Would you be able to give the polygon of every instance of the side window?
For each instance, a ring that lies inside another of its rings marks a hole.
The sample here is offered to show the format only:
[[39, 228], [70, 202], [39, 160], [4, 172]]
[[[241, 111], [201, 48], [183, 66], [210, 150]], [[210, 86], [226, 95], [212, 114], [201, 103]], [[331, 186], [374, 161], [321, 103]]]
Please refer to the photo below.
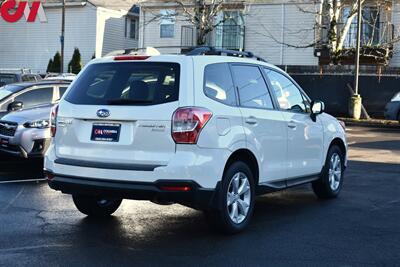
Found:
[[229, 67], [229, 65], [225, 63], [219, 63], [217, 64], [212, 64], [205, 67], [204, 74], [204, 92], [206, 96], [212, 99], [225, 104], [230, 105], [236, 105], [236, 99], [234, 86]]
[[53, 94], [53, 87], [44, 87], [46, 88], [42, 88], [31, 90], [21, 94], [15, 98], [15, 101], [19, 101], [23, 102], [24, 106], [24, 108], [28, 108], [39, 105], [51, 103], [52, 102]]
[[263, 69], [269, 79], [274, 91], [281, 109], [299, 112], [307, 112], [309, 108], [308, 107], [309, 105], [307, 100], [303, 96], [301, 92], [287, 77], [282, 74], [272, 70], [268, 69]]
[[265, 82], [261, 72], [257, 66], [239, 66], [237, 65], [232, 67], [233, 69], [233, 74], [237, 83], [240, 103], [240, 105], [244, 107], [257, 108], [263, 108], [274, 109], [273, 105], [272, 100]]
[[68, 87], [66, 86], [64, 87], [59, 87], [59, 92], [60, 100], [62, 97], [65, 93]]

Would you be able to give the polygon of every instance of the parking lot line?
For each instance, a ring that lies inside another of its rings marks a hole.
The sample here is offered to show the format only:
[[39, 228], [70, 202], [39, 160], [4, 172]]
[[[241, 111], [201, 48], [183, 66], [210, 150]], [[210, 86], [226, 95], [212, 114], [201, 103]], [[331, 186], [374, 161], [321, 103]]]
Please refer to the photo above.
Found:
[[40, 178], [38, 179], [32, 179], [22, 180], [18, 180], [12, 181], [14, 180], [8, 181], [0, 181], [0, 184], [5, 184], [18, 183], [33, 182], [45, 181], [47, 179], [45, 178]]

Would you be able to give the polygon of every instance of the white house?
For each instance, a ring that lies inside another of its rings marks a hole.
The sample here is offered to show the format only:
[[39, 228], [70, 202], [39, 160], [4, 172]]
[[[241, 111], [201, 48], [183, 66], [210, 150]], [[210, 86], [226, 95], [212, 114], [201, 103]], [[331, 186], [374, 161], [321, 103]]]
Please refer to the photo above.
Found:
[[[101, 0], [67, 0], [65, 16], [65, 51], [64, 70], [66, 70], [75, 47], [79, 48], [84, 64], [91, 60], [93, 56], [100, 57], [114, 50], [126, 48], [137, 47], [138, 39], [138, 30], [139, 8], [133, 4], [137, 1], [129, 0], [115, 0], [111, 1]], [[47, 21], [43, 23], [38, 19], [32, 23], [28, 23], [24, 17], [15, 23], [9, 23], [0, 17], [0, 68], [30, 68], [36, 72], [45, 72], [48, 62], [61, 47], [60, 42], [62, 9], [60, 0], [47, 0], [42, 2]]]

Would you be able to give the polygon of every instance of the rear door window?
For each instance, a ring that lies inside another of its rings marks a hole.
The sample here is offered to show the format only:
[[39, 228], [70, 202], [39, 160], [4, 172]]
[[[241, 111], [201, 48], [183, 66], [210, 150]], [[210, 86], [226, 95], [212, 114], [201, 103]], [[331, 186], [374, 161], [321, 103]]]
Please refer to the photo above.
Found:
[[24, 108], [29, 108], [35, 106], [52, 103], [53, 97], [53, 87], [44, 87], [25, 92], [15, 97], [14, 101], [19, 101], [23, 102]]
[[272, 109], [274, 108], [271, 97], [269, 93], [268, 89], [262, 74], [258, 66], [242, 65], [233, 65], [232, 68], [239, 94], [240, 105], [243, 107], [254, 108], [261, 108]]
[[103, 63], [90, 65], [85, 71], [74, 83], [64, 99], [74, 104], [95, 105], [151, 105], [160, 104], [177, 101], [179, 96], [179, 87], [180, 65], [176, 63], [137, 62], [139, 63], [123, 62], [125, 63]]

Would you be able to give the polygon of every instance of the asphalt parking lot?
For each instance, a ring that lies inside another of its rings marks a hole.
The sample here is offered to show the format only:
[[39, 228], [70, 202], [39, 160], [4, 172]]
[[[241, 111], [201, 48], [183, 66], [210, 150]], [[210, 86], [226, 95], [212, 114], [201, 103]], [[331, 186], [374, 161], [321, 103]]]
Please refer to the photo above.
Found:
[[[314, 266], [400, 266], [400, 129], [386, 129], [349, 127], [350, 159], [343, 191], [338, 199], [331, 201], [318, 201], [308, 185], [260, 197], [256, 204], [255, 214], [249, 228], [243, 233], [233, 236], [224, 236], [210, 230], [201, 212], [189, 209], [178, 205], [160, 206], [148, 202], [126, 201], [110, 220], [97, 221], [86, 218], [76, 210], [69, 196], [50, 190], [45, 182], [0, 183], [0, 266], [122, 266]], [[0, 181], [41, 178], [40, 163], [10, 162], [3, 159], [0, 165]]]

